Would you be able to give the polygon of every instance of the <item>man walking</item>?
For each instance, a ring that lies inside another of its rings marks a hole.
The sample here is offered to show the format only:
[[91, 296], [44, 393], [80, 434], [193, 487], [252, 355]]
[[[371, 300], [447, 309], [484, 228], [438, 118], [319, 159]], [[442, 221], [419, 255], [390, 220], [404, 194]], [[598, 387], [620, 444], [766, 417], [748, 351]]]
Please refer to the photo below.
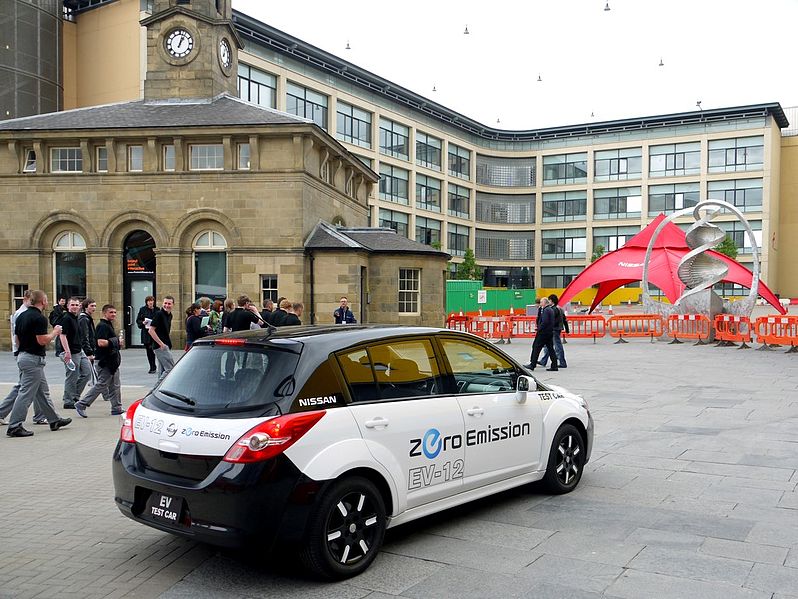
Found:
[[9, 427], [6, 434], [10, 437], [28, 437], [34, 434], [23, 427], [31, 403], [36, 402], [37, 408], [46, 418], [52, 431], [56, 431], [72, 422], [70, 418], [61, 418], [54, 409], [49, 393], [49, 387], [44, 373], [46, 346], [61, 334], [61, 326], [56, 324], [51, 334], [47, 333], [48, 320], [42, 313], [48, 304], [46, 293], [40, 290], [36, 290], [31, 293], [31, 306], [16, 319], [16, 333], [19, 352], [17, 363], [20, 373], [20, 389], [9, 418]]
[[172, 343], [170, 338], [170, 334], [172, 319], [172, 311], [174, 304], [174, 298], [168, 295], [163, 298], [162, 308], [154, 315], [150, 324], [149, 333], [154, 343], [154, 351], [158, 366], [158, 380], [160, 381], [174, 367], [174, 361], [171, 353]]
[[63, 397], [63, 409], [74, 409], [75, 403], [80, 397], [90, 377], [90, 361], [83, 351], [79, 328], [78, 316], [81, 305], [80, 300], [75, 297], [70, 297], [67, 303], [67, 310], [61, 319], [62, 332], [60, 338], [63, 351], [59, 357], [63, 360], [65, 367], [65, 379]]
[[227, 326], [232, 332], [250, 330], [252, 323], [262, 327], [264, 322], [256, 307], [252, 303], [249, 297], [245, 295], [242, 295], [237, 298], [237, 303], [238, 307], [229, 314], [227, 320]]
[[[21, 314], [27, 310], [30, 305], [31, 290], [27, 290], [24, 292], [22, 304], [11, 317], [11, 327], [12, 351], [15, 361], [19, 353], [15, 331], [16, 320]], [[7, 396], [0, 404], [0, 425], [7, 425], [6, 417], [10, 414], [19, 391], [21, 376], [20, 372], [20, 377]], [[34, 424], [47, 424], [46, 418], [40, 412], [38, 408], [38, 404], [34, 404], [34, 416], [33, 420]]]
[[86, 410], [101, 393], [111, 402], [111, 415], [121, 415], [123, 412], [121, 400], [121, 386], [119, 368], [121, 361], [121, 343], [114, 328], [114, 323], [117, 313], [116, 308], [110, 304], [105, 304], [102, 309], [102, 317], [96, 329], [96, 341], [97, 345], [96, 362], [98, 369], [97, 381], [84, 398], [75, 403], [75, 409], [79, 416], [87, 418]]
[[[559, 368], [567, 368], [561, 336], [563, 328], [566, 333], [570, 333], [567, 317], [563, 308], [558, 305], [558, 295], [552, 294], [547, 297], [551, 302], [554, 315], [553, 343], [555, 350]], [[538, 364], [545, 367], [549, 357], [548, 348], [545, 348], [542, 356]]]
[[549, 299], [543, 296], [539, 301], [540, 305], [537, 318], [537, 322], [535, 338], [533, 343], [530, 363], [524, 366], [534, 371], [541, 351], [544, 346], [548, 349], [552, 362], [551, 368], [546, 369], [549, 371], [558, 371], [558, 364], [556, 354], [553, 345], [554, 315], [551, 307], [549, 307]]
[[357, 322], [350, 308], [349, 309], [348, 299], [345, 295], [340, 298], [340, 304], [339, 308], [335, 310], [333, 314], [335, 322], [335, 324], [356, 324]]
[[274, 309], [274, 302], [268, 297], [263, 303], [263, 309], [260, 313], [261, 318], [265, 323], [269, 323], [271, 317]]

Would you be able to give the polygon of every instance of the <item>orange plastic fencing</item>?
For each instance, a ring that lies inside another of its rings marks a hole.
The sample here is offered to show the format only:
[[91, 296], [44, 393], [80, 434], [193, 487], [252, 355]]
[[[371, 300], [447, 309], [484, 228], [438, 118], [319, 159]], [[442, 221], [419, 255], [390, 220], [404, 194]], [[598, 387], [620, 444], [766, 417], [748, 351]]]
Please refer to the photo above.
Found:
[[510, 343], [511, 331], [510, 323], [507, 317], [483, 317], [472, 318], [469, 324], [469, 332], [488, 340], [497, 339], [499, 344]]
[[697, 339], [696, 345], [701, 345], [705, 344], [705, 340], [709, 339], [711, 332], [711, 324], [707, 316], [700, 314], [675, 314], [668, 317], [668, 335], [674, 339], [671, 343], [681, 343], [678, 338], [687, 339]]
[[464, 332], [468, 332], [469, 328], [469, 321], [472, 319], [468, 316], [451, 314], [447, 319], [446, 324], [446, 328], [450, 329]]
[[561, 332], [561, 338], [593, 338], [595, 344], [596, 337], [604, 337], [606, 334], [607, 322], [602, 315], [571, 315], [567, 317], [570, 333]]
[[619, 340], [615, 343], [626, 343], [625, 337], [650, 337], [653, 344], [654, 337], [661, 337], [664, 330], [664, 321], [660, 315], [652, 314], [633, 314], [631, 315], [615, 315], [609, 318], [606, 323], [609, 335]]
[[511, 316], [509, 319], [512, 337], [519, 338], [533, 338], [536, 334], [536, 328], [537, 316]]
[[717, 314], [714, 321], [715, 337], [718, 346], [729, 346], [741, 343], [739, 349], [748, 348], [747, 343], [752, 342], [752, 330], [750, 318], [746, 316], [726, 314]]
[[756, 319], [755, 324], [755, 331], [757, 336], [757, 340], [764, 345], [758, 349], [763, 350], [771, 349], [771, 345], [787, 345], [791, 346], [787, 353], [794, 353], [798, 351], [798, 316], [763, 316]]

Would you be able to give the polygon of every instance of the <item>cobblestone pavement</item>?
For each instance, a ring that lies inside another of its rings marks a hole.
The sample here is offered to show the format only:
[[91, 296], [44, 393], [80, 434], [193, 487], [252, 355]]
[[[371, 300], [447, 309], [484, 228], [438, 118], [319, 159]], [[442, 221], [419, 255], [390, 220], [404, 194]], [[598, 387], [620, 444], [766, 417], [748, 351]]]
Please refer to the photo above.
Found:
[[[169, 536], [124, 518], [114, 505], [109, 463], [119, 427], [104, 401], [96, 402], [85, 419], [57, 432], [36, 425], [34, 438], [0, 440], [0, 597], [164, 597], [170, 599], [205, 597], [334, 597], [382, 599], [388, 597], [622, 597], [764, 599], [798, 597], [798, 355], [782, 353], [634, 340], [624, 346], [605, 341], [574, 340], [566, 345], [569, 368], [556, 373], [539, 372], [543, 381], [556, 382], [587, 397], [596, 421], [595, 450], [579, 488], [572, 494], [552, 498], [528, 487], [508, 492], [389, 531], [382, 553], [366, 573], [343, 583], [323, 584], [307, 580], [287, 561], [226, 552]], [[125, 406], [152, 385], [141, 350], [125, 350], [122, 375]], [[0, 394], [7, 391], [17, 376], [10, 354], [0, 357]], [[51, 357], [47, 372], [58, 409], [64, 370]], [[517, 342], [503, 347], [526, 362], [530, 344]]]

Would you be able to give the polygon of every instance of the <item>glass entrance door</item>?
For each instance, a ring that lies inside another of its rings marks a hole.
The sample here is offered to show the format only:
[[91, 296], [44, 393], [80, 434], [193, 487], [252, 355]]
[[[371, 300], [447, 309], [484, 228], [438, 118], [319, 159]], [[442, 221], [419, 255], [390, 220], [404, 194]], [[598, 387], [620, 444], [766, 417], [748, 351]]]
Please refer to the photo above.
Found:
[[132, 280], [129, 285], [129, 300], [125, 310], [126, 314], [126, 323], [128, 330], [126, 334], [127, 343], [127, 347], [142, 347], [141, 338], [141, 333], [136, 324], [136, 317], [140, 308], [145, 305], [145, 297], [154, 295], [154, 280], [150, 279]]
[[155, 271], [156, 267], [155, 246], [153, 238], [146, 231], [133, 231], [125, 240], [123, 263], [124, 283], [124, 327], [127, 347], [141, 347], [141, 333], [136, 324], [136, 317], [140, 308], [145, 305], [145, 298], [150, 295], [155, 296]]

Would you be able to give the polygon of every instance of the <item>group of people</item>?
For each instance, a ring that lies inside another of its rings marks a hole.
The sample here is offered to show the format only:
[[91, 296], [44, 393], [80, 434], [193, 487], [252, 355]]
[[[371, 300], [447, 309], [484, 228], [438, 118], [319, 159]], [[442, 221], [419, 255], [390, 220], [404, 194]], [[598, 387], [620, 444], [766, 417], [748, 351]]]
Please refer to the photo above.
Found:
[[546, 366], [548, 360], [551, 359], [551, 366], [545, 370], [550, 371], [556, 371], [562, 368], [567, 368], [561, 336], [562, 331], [570, 332], [566, 313], [558, 304], [558, 297], [555, 293], [545, 297], [539, 298], [539, 305], [536, 326], [535, 338], [533, 343], [530, 361], [525, 367], [534, 370], [537, 365]]
[[[119, 374], [122, 343], [114, 327], [117, 311], [112, 304], [103, 305], [99, 324], [95, 325], [93, 315], [98, 305], [92, 298], [62, 298], [50, 314], [52, 331], [48, 334], [48, 319], [43, 315], [49, 304], [46, 292], [39, 290], [25, 292], [22, 305], [12, 317], [12, 349], [17, 360], [19, 380], [5, 399], [0, 402], [0, 424], [8, 424], [7, 437], [29, 437], [35, 434], [23, 426], [32, 403], [34, 407], [34, 424], [48, 424], [53, 432], [72, 423], [71, 418], [61, 417], [56, 411], [49, 393], [49, 386], [44, 371], [47, 346], [56, 340], [56, 354], [64, 362], [65, 372], [63, 408], [76, 410], [79, 415], [86, 417], [85, 410], [101, 395], [110, 402], [112, 415], [123, 414]], [[90, 380], [94, 383], [84, 396], [83, 394]]]

